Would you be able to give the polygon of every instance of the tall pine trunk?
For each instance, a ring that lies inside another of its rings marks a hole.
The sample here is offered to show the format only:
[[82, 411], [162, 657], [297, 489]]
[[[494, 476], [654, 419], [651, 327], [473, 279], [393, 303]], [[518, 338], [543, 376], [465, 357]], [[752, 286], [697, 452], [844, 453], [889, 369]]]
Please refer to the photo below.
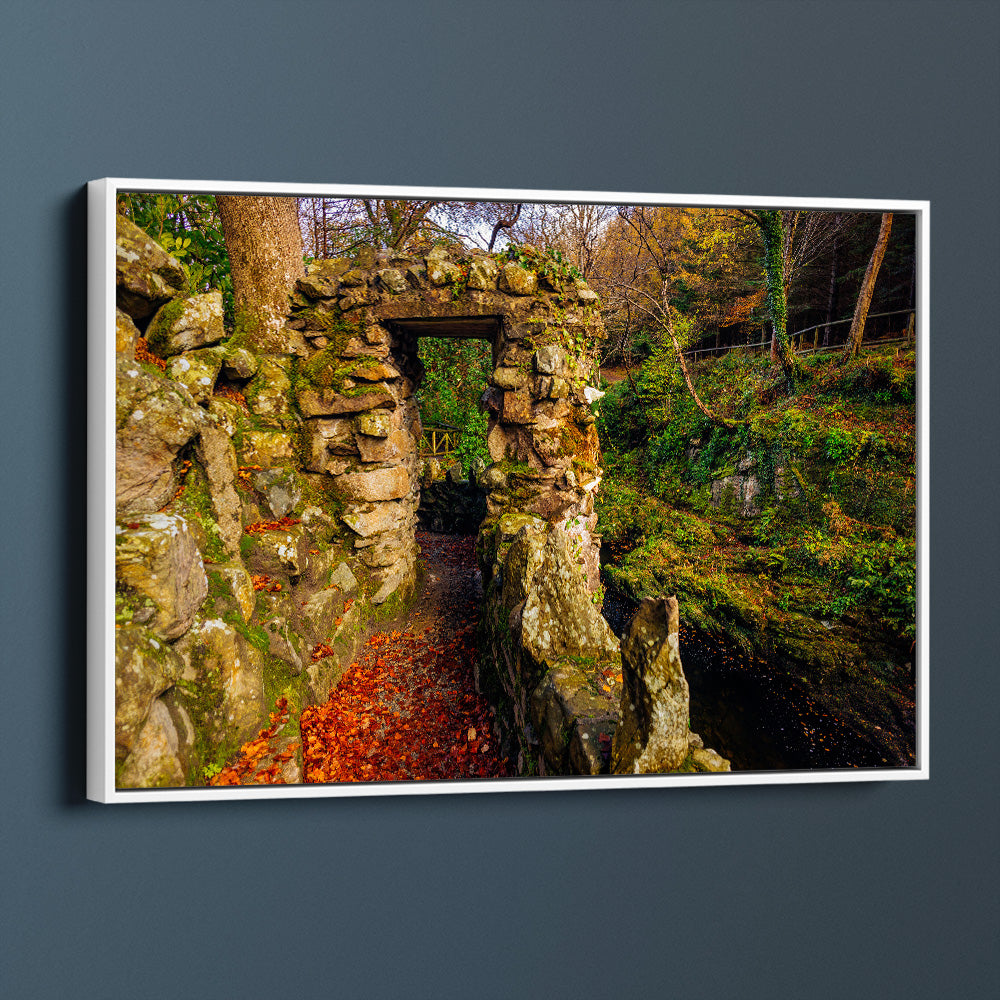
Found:
[[286, 353], [288, 345], [283, 329], [289, 309], [289, 295], [296, 280], [305, 274], [302, 256], [302, 238], [298, 220], [296, 198], [287, 197], [218, 196], [217, 202], [231, 268], [235, 306], [235, 332], [248, 347], [270, 353]]
[[878, 238], [866, 271], [856, 306], [847, 343], [844, 352], [844, 361], [855, 357], [859, 352], [876, 280], [885, 252], [891, 229], [893, 213], [883, 213]]

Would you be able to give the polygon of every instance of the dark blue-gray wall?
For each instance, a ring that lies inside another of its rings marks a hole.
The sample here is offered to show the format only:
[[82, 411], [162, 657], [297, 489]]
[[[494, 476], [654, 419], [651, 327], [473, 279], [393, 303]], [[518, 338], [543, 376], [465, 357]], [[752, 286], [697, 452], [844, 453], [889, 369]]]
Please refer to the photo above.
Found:
[[[18, 997], [768, 997], [981, 997], [997, 990], [997, 593], [998, 125], [1000, 110], [997, 9], [985, 3], [584, 2], [165, 2], [17, 3], [4, 3], [0, 26], [3, 340], [0, 370], [3, 808], [0, 824], [0, 993]], [[766, 195], [928, 198], [932, 201], [932, 773], [930, 782], [121, 807], [84, 802], [84, 543], [85, 181], [103, 175], [306, 182], [368, 182]]]

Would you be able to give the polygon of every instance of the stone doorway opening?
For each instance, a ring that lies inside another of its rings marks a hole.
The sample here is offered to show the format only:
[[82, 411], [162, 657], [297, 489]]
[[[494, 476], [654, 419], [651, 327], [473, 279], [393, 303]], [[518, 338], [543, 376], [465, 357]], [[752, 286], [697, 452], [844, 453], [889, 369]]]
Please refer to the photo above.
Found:
[[423, 376], [417, 348], [422, 337], [481, 339], [491, 342], [492, 370], [481, 402], [487, 417], [488, 466], [482, 474], [488, 523], [508, 513], [528, 514], [572, 533], [591, 591], [599, 586], [599, 540], [595, 535], [594, 495], [601, 476], [599, 446], [592, 405], [599, 398], [597, 353], [604, 336], [597, 295], [580, 280], [554, 269], [550, 258], [521, 251], [518, 261], [444, 244], [422, 256], [367, 253], [350, 260], [317, 261], [298, 284], [288, 328], [302, 333], [296, 400], [302, 416], [309, 471], [331, 477], [330, 487], [342, 505], [341, 519], [351, 529], [354, 555], [360, 571], [371, 579], [375, 603], [412, 590], [416, 574], [415, 524], [420, 485], [420, 416], [415, 394]]
[[[481, 481], [489, 462], [486, 446], [487, 421], [481, 403], [489, 384], [502, 318], [498, 317], [455, 317], [433, 320], [398, 321], [390, 327], [404, 345], [407, 337], [413, 339], [419, 363], [415, 391], [423, 433], [418, 443], [420, 464], [418, 490], [417, 530], [451, 536], [476, 536], [486, 516], [486, 492]], [[424, 556], [435, 547], [420, 543]]]

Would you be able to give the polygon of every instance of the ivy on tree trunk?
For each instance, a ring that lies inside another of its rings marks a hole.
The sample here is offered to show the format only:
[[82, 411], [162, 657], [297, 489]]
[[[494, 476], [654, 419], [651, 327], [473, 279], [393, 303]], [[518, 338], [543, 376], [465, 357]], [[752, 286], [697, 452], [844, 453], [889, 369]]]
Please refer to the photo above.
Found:
[[749, 214], [761, 231], [765, 247], [764, 266], [767, 289], [767, 299], [772, 328], [773, 340], [785, 380], [788, 394], [792, 395], [795, 390], [795, 361], [791, 353], [787, 332], [787, 302], [785, 286], [782, 221], [780, 212], [759, 210]]

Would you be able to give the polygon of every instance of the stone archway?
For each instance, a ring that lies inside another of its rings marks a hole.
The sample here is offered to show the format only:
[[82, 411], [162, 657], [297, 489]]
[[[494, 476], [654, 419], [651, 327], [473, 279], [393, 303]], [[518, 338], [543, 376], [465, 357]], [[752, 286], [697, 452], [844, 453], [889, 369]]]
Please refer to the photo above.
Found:
[[424, 256], [362, 252], [354, 258], [315, 262], [296, 286], [288, 326], [299, 358], [293, 390], [303, 422], [303, 468], [310, 473], [329, 477], [332, 491], [342, 504], [341, 519], [351, 530], [355, 560], [372, 581], [376, 604], [413, 588], [416, 563], [415, 527], [419, 490], [420, 419], [414, 396], [422, 376], [417, 347], [419, 337], [479, 337], [492, 343], [493, 372], [481, 400], [489, 415], [488, 447], [492, 463], [480, 479], [487, 490], [487, 522], [512, 512], [534, 515], [571, 533], [591, 591], [599, 584], [599, 540], [595, 535], [594, 494], [601, 476], [599, 445], [591, 404], [599, 398], [597, 350], [604, 336], [596, 293], [546, 254], [523, 247], [516, 262], [451, 245], [434, 247]]

